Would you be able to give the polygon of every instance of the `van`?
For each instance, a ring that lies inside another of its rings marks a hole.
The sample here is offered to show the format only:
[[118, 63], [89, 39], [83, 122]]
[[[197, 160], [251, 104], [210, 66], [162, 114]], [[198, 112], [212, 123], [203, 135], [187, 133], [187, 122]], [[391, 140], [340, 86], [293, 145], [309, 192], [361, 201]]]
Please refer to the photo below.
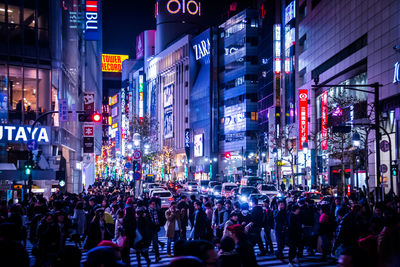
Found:
[[234, 183], [223, 183], [222, 186], [221, 195], [225, 197], [227, 197], [231, 196], [231, 193], [232, 189], [236, 188], [238, 186]]

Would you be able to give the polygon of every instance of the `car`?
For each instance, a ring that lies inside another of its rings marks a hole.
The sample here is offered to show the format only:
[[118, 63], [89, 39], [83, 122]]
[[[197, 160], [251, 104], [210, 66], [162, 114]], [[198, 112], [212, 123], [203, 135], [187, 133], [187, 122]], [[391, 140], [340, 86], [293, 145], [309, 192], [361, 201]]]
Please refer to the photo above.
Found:
[[216, 197], [221, 197], [221, 195], [222, 185], [215, 185], [212, 189], [212, 195], [214, 195]]
[[213, 187], [217, 185], [221, 185], [221, 183], [219, 182], [214, 181], [210, 181], [208, 185], [208, 194], [211, 195], [213, 194]]
[[257, 188], [253, 186], [243, 186], [239, 188], [238, 195], [241, 202], [248, 202], [250, 200], [249, 197], [252, 194], [259, 194], [259, 192]]
[[273, 196], [271, 197], [278, 195], [279, 193], [275, 185], [271, 184], [259, 184], [257, 187], [261, 194], [266, 195], [270, 197]]
[[198, 191], [203, 194], [207, 193], [208, 191], [208, 187], [209, 181], [207, 180], [204, 180], [200, 181], [200, 182], [198, 186]]
[[160, 186], [158, 187], [150, 188], [148, 191], [150, 198], [152, 193], [152, 192], [157, 191], [166, 191], [166, 189]]
[[197, 191], [198, 187], [198, 183], [195, 181], [190, 181], [186, 183], [184, 187], [186, 191], [191, 191], [189, 192]]
[[143, 190], [145, 193], [150, 191], [148, 190], [152, 188], [160, 187], [160, 185], [156, 183], [144, 183], [143, 186]]
[[237, 187], [238, 186], [234, 183], [223, 183], [222, 186], [221, 195], [225, 197], [233, 196], [231, 195], [232, 189], [233, 189]]
[[301, 190], [293, 190], [289, 191], [289, 192], [293, 198], [298, 198], [305, 192]]
[[314, 200], [314, 202], [318, 203], [323, 199], [324, 195], [321, 193], [316, 191], [314, 192], [306, 192], [303, 194], [305, 198], [309, 198], [313, 200]]
[[244, 186], [258, 186], [256, 185], [261, 184], [265, 181], [263, 179], [256, 176], [244, 176], [241, 180], [241, 185]]
[[248, 199], [250, 203], [249, 204], [250, 206], [254, 206], [253, 205], [251, 200], [253, 199], [257, 199], [258, 201], [259, 206], [260, 204], [262, 205], [263, 200], [269, 197], [260, 193], [254, 193], [249, 195]]
[[234, 197], [238, 195], [239, 187], [235, 187], [237, 188], [232, 189], [230, 193], [230, 196]]
[[161, 202], [161, 208], [169, 208], [171, 202], [174, 201], [174, 198], [171, 192], [166, 190], [162, 190], [158, 191], [152, 191], [150, 197], [160, 198]]

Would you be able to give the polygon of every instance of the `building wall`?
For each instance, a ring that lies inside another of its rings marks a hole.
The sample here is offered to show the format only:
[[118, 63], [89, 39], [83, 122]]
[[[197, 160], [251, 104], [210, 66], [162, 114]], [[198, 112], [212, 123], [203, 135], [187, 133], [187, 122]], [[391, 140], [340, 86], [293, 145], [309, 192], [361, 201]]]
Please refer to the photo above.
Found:
[[[337, 84], [351, 77], [351, 72], [357, 68], [357, 64], [364, 65], [367, 73], [367, 79], [368, 85], [377, 82], [383, 85], [380, 91], [380, 99], [387, 99], [400, 93], [400, 86], [393, 83], [394, 65], [399, 58], [399, 54], [394, 51], [393, 47], [400, 42], [400, 21], [397, 15], [400, 10], [400, 2], [395, 0], [379, 1], [369, 0], [365, 1], [357, 0], [346, 1], [342, 0], [335, 0], [331, 1], [323, 0], [321, 1], [299, 1], [298, 6], [299, 10], [298, 14], [301, 13], [301, 7], [307, 4], [307, 14], [297, 18], [298, 28], [297, 45], [301, 39], [305, 40], [305, 46], [297, 46], [298, 57], [297, 80], [296, 84], [297, 88], [310, 88], [319, 73], [319, 83]], [[310, 90], [311, 100], [309, 109], [311, 121], [310, 133], [318, 131], [315, 116], [317, 110], [315, 98], [320, 91]], [[369, 156], [369, 164], [370, 186], [374, 187], [376, 182], [375, 171], [375, 156]], [[382, 153], [382, 158], [386, 158], [388, 153]], [[370, 96], [369, 101], [372, 102], [374, 96]], [[369, 137], [374, 140], [374, 132]], [[352, 53], [347, 53], [352, 46]], [[313, 2], [318, 4], [313, 7]], [[375, 150], [372, 144], [371, 149]]]

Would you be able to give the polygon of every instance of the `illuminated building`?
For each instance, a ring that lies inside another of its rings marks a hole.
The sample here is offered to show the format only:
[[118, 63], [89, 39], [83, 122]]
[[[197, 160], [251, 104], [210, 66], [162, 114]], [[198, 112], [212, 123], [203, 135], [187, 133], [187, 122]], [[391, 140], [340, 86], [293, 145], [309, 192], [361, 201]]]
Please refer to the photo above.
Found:
[[[0, 164], [11, 169], [0, 171], [0, 181], [11, 184], [10, 176], [14, 178], [16, 183], [22, 183], [27, 177], [20, 175], [22, 167], [29, 157], [27, 146], [27, 139], [39, 139], [41, 130], [37, 129], [37, 134], [33, 136], [29, 134], [30, 126], [35, 119], [49, 111], [59, 110], [61, 102], [65, 102], [65, 111], [75, 111], [84, 109], [83, 95], [89, 91], [94, 93], [94, 98], [87, 102], [97, 111], [101, 111], [102, 88], [101, 81], [101, 67], [100, 63], [102, 45], [101, 32], [101, 10], [100, 1], [92, 1], [94, 5], [90, 9], [80, 1], [5, 1], [0, 2], [0, 23], [3, 29], [0, 34], [0, 99], [1, 103], [0, 116], [0, 127], [14, 127], [12, 139], [0, 142]], [[65, 190], [75, 193], [82, 192], [82, 185], [94, 183], [94, 153], [101, 153], [100, 130], [94, 127], [94, 144], [93, 153], [82, 154], [83, 137], [82, 130], [83, 123], [78, 122], [77, 113], [57, 114], [40, 120], [40, 129], [45, 129], [41, 136], [47, 135], [49, 139], [42, 137], [37, 150], [33, 152], [34, 168], [32, 169], [33, 183], [40, 188], [35, 191], [50, 196], [52, 186], [58, 184], [57, 179], [65, 178]], [[85, 17], [85, 11], [95, 13], [96, 16]], [[84, 25], [90, 25], [86, 33], [82, 30]]]
[[219, 164], [219, 173], [223, 172], [224, 176], [240, 178], [238, 176], [249, 175], [256, 175], [257, 171], [256, 157], [249, 157], [252, 153], [255, 154], [257, 149], [258, 115], [257, 109], [258, 69], [258, 58], [257, 54], [258, 42], [258, 15], [256, 10], [250, 9], [246, 9], [229, 19], [219, 27], [219, 45], [218, 50], [220, 58], [220, 65], [219, 98], [219, 118], [220, 122], [219, 141], [219, 148], [220, 156], [228, 152], [231, 154], [230, 160], [226, 160], [221, 156], [222, 164]]

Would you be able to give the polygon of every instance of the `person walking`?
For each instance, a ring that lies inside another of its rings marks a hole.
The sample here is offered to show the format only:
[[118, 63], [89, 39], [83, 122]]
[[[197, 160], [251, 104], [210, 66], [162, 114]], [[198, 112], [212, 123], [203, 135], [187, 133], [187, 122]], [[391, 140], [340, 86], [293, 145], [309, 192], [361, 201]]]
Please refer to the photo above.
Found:
[[284, 250], [288, 226], [288, 218], [286, 208], [286, 204], [285, 200], [280, 200], [278, 203], [278, 209], [274, 211], [275, 232], [276, 239], [277, 243], [277, 248], [276, 257], [282, 261], [284, 257], [283, 252], [283, 248]]
[[230, 216], [229, 220], [225, 223], [223, 234], [223, 238], [226, 237], [232, 237], [232, 235], [231, 231], [228, 230], [228, 227], [239, 223], [238, 221], [239, 215], [239, 213], [235, 211], [233, 211], [230, 215]]
[[136, 252], [138, 267], [141, 267], [141, 255], [146, 259], [147, 267], [149, 267], [151, 263], [151, 259], [149, 257], [149, 249], [152, 239], [153, 230], [150, 216], [148, 212], [144, 206], [142, 206], [137, 208], [136, 212], [137, 222], [137, 229], [140, 234], [142, 239], [134, 244], [134, 249], [135, 247]]
[[201, 201], [197, 200], [194, 204], [194, 209], [195, 209], [193, 221], [193, 227], [191, 235], [196, 240], [202, 239], [206, 238], [207, 230], [206, 232], [207, 222], [206, 215], [202, 208], [202, 204]]
[[212, 222], [212, 229], [215, 230], [215, 235], [218, 239], [219, 241], [222, 237], [225, 224], [228, 220], [228, 214], [225, 209], [224, 206], [224, 204], [222, 200], [218, 201], [215, 209], [213, 213]]
[[161, 259], [159, 251], [159, 245], [158, 234], [160, 230], [159, 212], [156, 205], [156, 200], [154, 199], [150, 199], [149, 204], [148, 211], [150, 219], [150, 223], [152, 232], [152, 238], [153, 249], [155, 253], [156, 259], [156, 263], [160, 261]]
[[257, 244], [259, 248], [260, 252], [258, 256], [265, 256], [266, 252], [264, 246], [261, 236], [261, 232], [264, 222], [264, 213], [263, 208], [259, 205], [258, 204], [258, 199], [256, 198], [252, 198], [253, 207], [250, 213], [250, 214], [252, 218], [253, 225], [252, 226], [249, 230], [250, 241], [251, 241], [253, 245]]
[[128, 266], [130, 266], [130, 247], [131, 249], [134, 245], [134, 241], [136, 236], [136, 227], [137, 229], [136, 220], [136, 215], [135, 211], [133, 207], [133, 200], [132, 198], [128, 198], [125, 205], [125, 214], [122, 222], [123, 230], [123, 234], [126, 238], [126, 240], [124, 246], [122, 247], [121, 254], [122, 261]]
[[175, 201], [171, 202], [170, 207], [165, 213], [166, 221], [167, 219], [166, 226], [166, 237], [168, 238], [167, 245], [167, 249], [168, 257], [172, 257], [171, 250], [171, 246], [172, 240], [174, 243], [179, 240], [180, 234], [182, 229], [181, 226], [181, 214], [177, 209], [177, 205]]
[[294, 266], [294, 260], [297, 255], [297, 261], [298, 263], [300, 256], [301, 258], [302, 236], [302, 219], [300, 214], [301, 210], [301, 209], [298, 205], [294, 205], [292, 208], [292, 212], [291, 212], [289, 217], [288, 232], [289, 254], [289, 266]]
[[266, 249], [266, 253], [273, 256], [274, 250], [271, 235], [271, 230], [274, 229], [274, 219], [273, 212], [269, 205], [270, 201], [267, 197], [264, 201], [264, 222], [263, 226], [265, 235]]

